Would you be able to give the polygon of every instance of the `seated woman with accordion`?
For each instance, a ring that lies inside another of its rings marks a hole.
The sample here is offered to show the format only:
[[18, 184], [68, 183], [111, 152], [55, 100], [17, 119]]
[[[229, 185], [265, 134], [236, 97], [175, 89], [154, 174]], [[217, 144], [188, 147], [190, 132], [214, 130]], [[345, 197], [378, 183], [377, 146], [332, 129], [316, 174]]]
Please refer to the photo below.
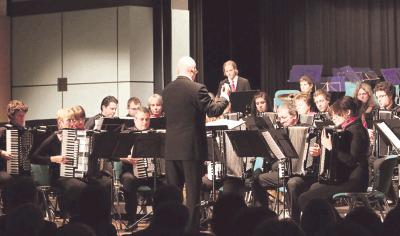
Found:
[[324, 128], [321, 139], [321, 143], [322, 147], [314, 148], [310, 151], [312, 156], [321, 156], [320, 164], [318, 182], [313, 184], [308, 191], [300, 195], [298, 202], [301, 210], [305, 210], [304, 209], [310, 200], [318, 198], [329, 200], [334, 194], [342, 192], [365, 192], [368, 186], [368, 150], [370, 142], [368, 133], [361, 121], [358, 114], [358, 104], [352, 97], [345, 96], [334, 103], [330, 108], [330, 114], [337, 129]]

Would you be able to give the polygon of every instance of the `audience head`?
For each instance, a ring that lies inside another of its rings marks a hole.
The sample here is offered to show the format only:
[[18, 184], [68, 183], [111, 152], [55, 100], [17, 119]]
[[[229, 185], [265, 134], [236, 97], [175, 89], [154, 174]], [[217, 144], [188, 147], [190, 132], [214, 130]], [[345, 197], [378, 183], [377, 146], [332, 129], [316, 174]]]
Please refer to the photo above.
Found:
[[127, 104], [128, 114], [130, 117], [134, 117], [136, 113], [138, 108], [141, 107], [141, 102], [139, 98], [135, 97], [131, 97], [128, 101]]
[[307, 75], [302, 75], [299, 80], [300, 86], [300, 90], [302, 93], [306, 93], [308, 94], [312, 93], [314, 89], [314, 85], [313, 81], [311, 77]]
[[345, 219], [358, 224], [365, 227], [365, 229], [369, 231], [372, 235], [382, 235], [383, 229], [383, 224], [378, 215], [371, 209], [364, 206], [360, 207], [358, 207], [349, 212], [346, 216]]
[[177, 186], [173, 185], [165, 185], [158, 187], [153, 197], [153, 209], [157, 209], [160, 204], [167, 202], [183, 203], [183, 197], [182, 192]]
[[5, 228], [5, 235], [32, 236], [42, 236], [41, 232], [45, 226], [45, 222], [43, 216], [43, 214], [38, 206], [32, 203], [26, 203], [19, 206], [13, 210], [8, 214], [7, 213], [7, 218]]
[[12, 125], [15, 125], [23, 127], [25, 126], [25, 118], [26, 114], [28, 111], [28, 106], [23, 103], [22, 101], [16, 100], [12, 100], [8, 103], [7, 108], [7, 115], [9, 120]]
[[3, 203], [4, 205], [4, 210], [6, 214], [14, 209], [19, 206], [25, 203], [32, 203], [37, 204], [38, 196], [38, 192], [34, 180], [30, 177], [20, 177], [18, 178], [13, 178], [7, 183], [2, 192]]
[[151, 223], [150, 227], [157, 232], [162, 232], [162, 235], [183, 235], [187, 223], [189, 218], [189, 213], [188, 208], [181, 203], [168, 201], [170, 202], [164, 202], [159, 205], [154, 211], [154, 216]]
[[225, 76], [230, 80], [232, 80], [238, 75], [238, 71], [236, 63], [232, 60], [227, 60], [223, 65], [223, 70], [224, 76]]
[[72, 110], [74, 114], [74, 118], [72, 122], [72, 126], [73, 128], [82, 130], [85, 129], [85, 117], [86, 119], [85, 111], [83, 107], [79, 105], [75, 106], [70, 109]]
[[63, 108], [58, 110], [56, 116], [58, 127], [59, 130], [67, 128], [71, 128], [73, 127], [74, 113], [72, 109], [68, 108]]
[[314, 101], [317, 108], [319, 112], [327, 112], [327, 111], [329, 107], [330, 99], [330, 95], [327, 91], [322, 89], [317, 89], [319, 90], [316, 90], [313, 96]]
[[337, 220], [338, 215], [334, 207], [327, 201], [323, 199], [312, 199], [307, 205], [304, 209], [301, 217], [300, 224], [302, 228], [306, 235], [311, 235], [309, 236], [316, 235], [320, 232], [328, 225], [336, 223], [338, 219]]
[[211, 222], [211, 226], [214, 233], [218, 236], [228, 236], [233, 235], [233, 224], [235, 217], [235, 215], [239, 210], [247, 207], [242, 196], [235, 194], [224, 194], [220, 195], [217, 201], [214, 206], [213, 210], [213, 214]]
[[372, 236], [372, 234], [363, 227], [362, 226], [352, 222], [351, 221], [343, 220], [344, 221], [339, 221], [336, 223], [332, 225], [327, 225], [321, 233], [317, 235], [324, 236]]
[[393, 90], [393, 86], [389, 83], [385, 81], [378, 83], [375, 87], [374, 92], [375, 90], [375, 95], [378, 101], [378, 103], [381, 109], [391, 109], [393, 105], [394, 102], [393, 101], [394, 95]]
[[135, 126], [137, 130], [141, 131], [149, 129], [150, 123], [150, 110], [145, 107], [139, 107], [136, 112], [135, 116], [134, 117]]
[[93, 184], [91, 185], [87, 185], [83, 190], [80, 196], [79, 203], [79, 215], [82, 222], [86, 224], [91, 225], [104, 224], [105, 222], [109, 222], [111, 214], [111, 203], [107, 192], [104, 187], [99, 184]]
[[296, 125], [298, 121], [298, 115], [297, 111], [294, 106], [290, 103], [283, 103], [280, 107], [279, 105], [277, 112], [278, 120], [284, 128], [291, 126]]
[[150, 114], [152, 118], [156, 118], [162, 116], [163, 108], [162, 110], [163, 102], [162, 97], [158, 94], [154, 94], [150, 96], [148, 100], [148, 106], [150, 110]]
[[248, 236], [253, 235], [253, 233], [256, 227], [262, 222], [268, 219], [278, 219], [277, 214], [273, 211], [267, 208], [259, 207], [251, 207], [247, 208], [244, 208], [239, 211], [236, 216], [233, 225], [234, 229], [233, 230], [234, 234], [233, 235], [241, 236], [250, 235]]
[[296, 223], [291, 220], [286, 219], [280, 220], [275, 219], [271, 219], [265, 221], [258, 226], [255, 230], [253, 235], [256, 236], [274, 235], [285, 236], [305, 236], [304, 232], [302, 230]]
[[198, 72], [196, 68], [196, 62], [192, 58], [188, 56], [184, 56], [179, 59], [177, 69], [177, 74], [180, 76], [185, 76], [189, 78], [194, 81]]
[[267, 112], [268, 110], [268, 105], [267, 100], [268, 102], [267, 94], [264, 92], [257, 92], [254, 96], [253, 98], [252, 105], [251, 109], [253, 114]]
[[303, 93], [299, 93], [294, 97], [294, 101], [296, 109], [299, 115], [306, 115], [310, 113], [311, 111], [311, 99], [309, 95], [310, 94]]
[[336, 126], [340, 126], [350, 118], [353, 117], [357, 117], [358, 115], [358, 105], [356, 101], [351, 97], [347, 96], [344, 96], [335, 102], [330, 108], [330, 115], [332, 118], [332, 120]]
[[400, 201], [397, 206], [391, 210], [389, 212], [386, 216], [384, 220], [383, 227], [383, 233], [380, 235], [391, 236], [397, 236], [399, 231], [400, 219]]
[[117, 108], [118, 106], [118, 99], [113, 96], [108, 96], [104, 98], [103, 99], [101, 103], [101, 112], [103, 116], [107, 118], [111, 118], [115, 117]]
[[58, 229], [56, 236], [96, 236], [96, 234], [93, 230], [93, 229], [86, 225], [81, 223], [69, 223], [65, 225]]

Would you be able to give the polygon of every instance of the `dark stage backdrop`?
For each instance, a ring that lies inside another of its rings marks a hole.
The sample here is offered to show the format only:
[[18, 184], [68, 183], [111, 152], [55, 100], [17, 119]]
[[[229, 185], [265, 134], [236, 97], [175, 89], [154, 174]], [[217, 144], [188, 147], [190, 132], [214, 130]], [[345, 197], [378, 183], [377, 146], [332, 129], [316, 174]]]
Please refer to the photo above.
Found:
[[237, 61], [239, 65], [240, 74], [249, 78], [253, 88], [260, 88], [268, 92], [271, 98], [276, 90], [291, 87], [287, 83], [290, 67], [295, 64], [324, 64], [324, 76], [331, 75], [331, 68], [347, 65], [355, 67], [369, 67], [379, 72], [379, 68], [399, 67], [400, 45], [400, 1], [396, 0], [272, 0], [237, 1], [221, 0], [217, 1], [203, 0], [204, 81], [211, 91], [215, 91], [218, 82], [222, 77], [222, 63], [227, 59], [231, 58]]

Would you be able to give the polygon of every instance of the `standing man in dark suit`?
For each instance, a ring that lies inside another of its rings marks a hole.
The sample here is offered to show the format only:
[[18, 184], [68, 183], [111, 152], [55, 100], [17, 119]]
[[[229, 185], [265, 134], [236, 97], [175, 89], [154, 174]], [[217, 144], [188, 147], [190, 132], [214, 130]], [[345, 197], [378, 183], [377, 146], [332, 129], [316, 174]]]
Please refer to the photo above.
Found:
[[201, 84], [194, 81], [197, 73], [195, 61], [189, 57], [182, 57], [178, 62], [178, 77], [165, 88], [162, 94], [167, 123], [166, 126], [167, 131], [166, 134], [165, 155], [167, 180], [169, 184], [173, 184], [182, 189], [185, 182], [186, 184], [186, 203], [189, 209], [190, 216], [189, 223], [189, 229], [197, 229], [199, 222], [199, 212], [196, 206], [200, 202], [201, 174], [202, 164], [207, 157], [207, 145], [205, 123], [206, 114], [210, 117], [219, 116], [228, 105], [230, 89], [228, 85], [223, 85], [219, 100], [212, 100], [208, 93], [207, 88]]
[[238, 71], [237, 66], [235, 62], [231, 60], [227, 60], [223, 65], [223, 70], [224, 74], [227, 78], [221, 81], [220, 82], [217, 93], [217, 97], [220, 97], [221, 88], [225, 83], [229, 84], [231, 92], [238, 92], [251, 90], [251, 88], [248, 80], [244, 78], [238, 76]]

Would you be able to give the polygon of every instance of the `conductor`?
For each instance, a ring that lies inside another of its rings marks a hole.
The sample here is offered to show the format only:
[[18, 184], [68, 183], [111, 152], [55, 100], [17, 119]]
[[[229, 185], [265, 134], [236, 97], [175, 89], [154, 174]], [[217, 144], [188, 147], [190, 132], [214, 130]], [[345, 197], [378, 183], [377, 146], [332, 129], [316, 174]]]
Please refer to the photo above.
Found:
[[182, 191], [184, 183], [186, 183], [186, 204], [189, 209], [190, 216], [188, 229], [193, 230], [197, 230], [199, 223], [200, 216], [199, 211], [195, 206], [200, 203], [201, 173], [202, 163], [207, 159], [207, 147], [205, 123], [206, 114], [210, 117], [220, 116], [229, 103], [229, 96], [230, 90], [227, 84], [221, 88], [221, 97], [216, 100], [212, 100], [208, 93], [207, 88], [202, 84], [195, 82], [197, 72], [196, 63], [192, 58], [187, 56], [179, 59], [177, 68], [178, 76], [176, 80], [167, 85], [162, 94], [166, 118], [166, 134], [165, 155], [167, 180], [169, 184], [177, 185]]

